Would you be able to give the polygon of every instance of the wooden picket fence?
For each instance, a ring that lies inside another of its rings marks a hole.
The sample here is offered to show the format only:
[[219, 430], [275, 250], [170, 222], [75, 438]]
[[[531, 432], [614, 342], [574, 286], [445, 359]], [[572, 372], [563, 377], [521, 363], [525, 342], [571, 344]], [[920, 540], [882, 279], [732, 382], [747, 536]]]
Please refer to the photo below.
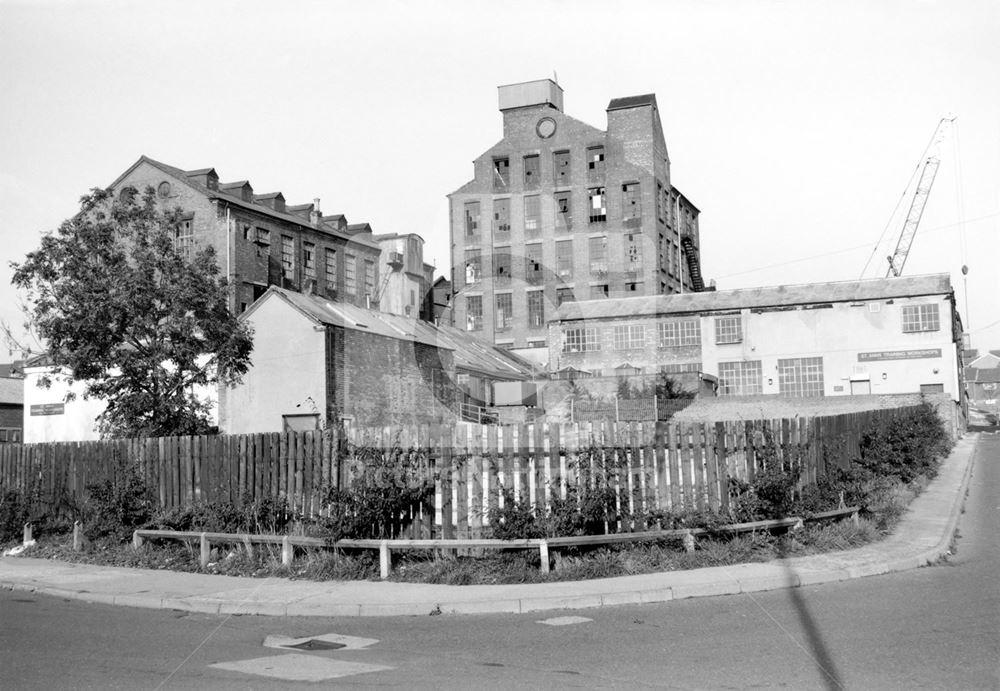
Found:
[[389, 537], [438, 538], [476, 538], [483, 535], [490, 509], [499, 507], [512, 496], [543, 511], [581, 485], [614, 487], [622, 520], [605, 531], [642, 530], [643, 526], [626, 519], [653, 511], [724, 510], [729, 506], [729, 478], [751, 482], [770, 456], [801, 465], [801, 483], [812, 484], [832, 466], [846, 466], [857, 456], [862, 430], [874, 420], [899, 414], [899, 407], [827, 417], [687, 424], [663, 422], [622, 423], [600, 422], [566, 424], [543, 423], [503, 426], [470, 424], [355, 430], [343, 437], [324, 431], [224, 436], [199, 436], [93, 442], [0, 445], [0, 495], [9, 490], [33, 491], [54, 510], [85, 501], [90, 485], [111, 478], [129, 464], [136, 469], [165, 509], [206, 501], [246, 501], [284, 497], [297, 515], [312, 518], [326, 510], [321, 499], [327, 487], [348, 488], [365, 472], [362, 450], [408, 455], [408, 476], [381, 479], [386, 482], [415, 482], [434, 487], [433, 499], [411, 510]]

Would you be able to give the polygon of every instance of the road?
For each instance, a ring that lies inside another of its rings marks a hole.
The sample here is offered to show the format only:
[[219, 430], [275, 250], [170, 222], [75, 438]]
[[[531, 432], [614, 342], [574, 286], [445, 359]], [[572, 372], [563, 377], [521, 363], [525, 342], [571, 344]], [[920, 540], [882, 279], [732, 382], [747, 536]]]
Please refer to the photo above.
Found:
[[[507, 688], [511, 687], [721, 689], [1000, 689], [1000, 454], [1000, 436], [982, 436], [955, 555], [944, 564], [912, 571], [818, 586], [745, 595], [675, 601], [663, 604], [542, 613], [535, 615], [436, 616], [359, 619], [232, 617], [110, 607], [11, 592], [0, 593], [0, 688], [118, 688], [122, 689], [287, 688], [317, 681], [362, 687], [439, 688]], [[304, 638], [334, 633], [371, 640], [363, 649], [298, 650], [263, 647], [266, 636]]]

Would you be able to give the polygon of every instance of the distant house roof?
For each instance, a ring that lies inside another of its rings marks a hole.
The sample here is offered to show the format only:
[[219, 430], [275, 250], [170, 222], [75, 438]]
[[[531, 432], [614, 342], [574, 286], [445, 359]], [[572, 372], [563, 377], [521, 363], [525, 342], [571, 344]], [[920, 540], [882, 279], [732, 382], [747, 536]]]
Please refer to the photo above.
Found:
[[323, 216], [324, 224], [318, 227], [313, 225], [294, 213], [275, 210], [264, 204], [245, 201], [234, 195], [227, 193], [227, 190], [239, 188], [248, 183], [246, 180], [229, 183], [220, 183], [218, 190], [209, 189], [191, 177], [201, 171], [185, 171], [161, 162], [142, 154], [139, 159], [108, 186], [114, 188], [141, 163], [147, 163], [174, 177], [198, 192], [210, 198], [219, 200], [231, 205], [249, 210], [300, 226], [376, 248], [377, 244], [367, 238], [358, 238], [339, 230], [334, 226], [327, 225], [327, 221], [335, 217]]
[[642, 106], [656, 106], [656, 98], [654, 93], [634, 96], [617, 98], [611, 100], [606, 110], [610, 111], [615, 110], [632, 108]]
[[996, 368], [984, 369], [967, 367], [965, 370], [965, 379], [967, 383], [1000, 383], [1000, 368]]
[[246, 320], [268, 299], [282, 299], [301, 313], [319, 324], [357, 330], [452, 351], [457, 369], [474, 372], [500, 379], [515, 380], [529, 379], [535, 371], [530, 363], [514, 354], [482, 343], [467, 333], [453, 327], [439, 326], [418, 319], [367, 309], [346, 303], [331, 301], [319, 296], [304, 294], [273, 286], [240, 317]]
[[932, 295], [950, 295], [952, 291], [949, 274], [931, 274], [919, 276], [824, 283], [803, 284], [628, 298], [602, 299], [563, 303], [555, 312], [555, 321], [571, 321], [583, 319], [607, 319], [640, 316], [711, 312], [744, 309], [786, 307], [843, 302], [857, 302]]
[[2, 377], [0, 380], [0, 404], [7, 405], [23, 405], [25, 380], [20, 378]]
[[969, 368], [978, 369], [995, 369], [1000, 367], [1000, 357], [991, 351], [990, 352], [976, 358], [967, 364]]

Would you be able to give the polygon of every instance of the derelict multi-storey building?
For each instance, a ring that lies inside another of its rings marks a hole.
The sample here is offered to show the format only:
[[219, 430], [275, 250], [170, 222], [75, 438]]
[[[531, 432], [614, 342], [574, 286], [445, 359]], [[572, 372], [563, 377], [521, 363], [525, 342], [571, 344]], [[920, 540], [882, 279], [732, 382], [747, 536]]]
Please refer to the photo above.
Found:
[[474, 160], [475, 178], [449, 196], [454, 324], [504, 348], [547, 348], [547, 325], [559, 304], [575, 300], [668, 294], [703, 290], [699, 253], [698, 209], [671, 183], [670, 163], [654, 94], [612, 99], [607, 108], [607, 130], [601, 130], [564, 114], [562, 87], [549, 79], [499, 87], [499, 107], [503, 117], [503, 139]]

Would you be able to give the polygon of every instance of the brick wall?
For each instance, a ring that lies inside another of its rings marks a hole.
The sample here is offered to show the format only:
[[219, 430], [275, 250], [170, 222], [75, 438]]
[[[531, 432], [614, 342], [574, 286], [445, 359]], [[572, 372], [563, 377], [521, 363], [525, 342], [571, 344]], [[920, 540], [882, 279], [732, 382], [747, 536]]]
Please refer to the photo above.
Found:
[[327, 368], [333, 399], [330, 404], [332, 409], [362, 425], [429, 423], [453, 419], [455, 368], [451, 351], [438, 349], [431, 346], [340, 327], [329, 327], [327, 340], [328, 360], [333, 366]]

